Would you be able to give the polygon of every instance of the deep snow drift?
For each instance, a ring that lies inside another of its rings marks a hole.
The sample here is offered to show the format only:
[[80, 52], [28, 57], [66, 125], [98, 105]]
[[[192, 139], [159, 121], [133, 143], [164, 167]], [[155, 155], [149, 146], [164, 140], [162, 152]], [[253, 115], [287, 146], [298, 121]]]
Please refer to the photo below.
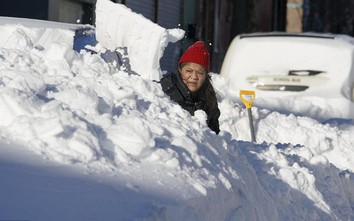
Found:
[[[216, 74], [211, 75], [219, 97], [221, 132], [218, 136], [207, 127], [205, 121], [206, 115], [201, 110], [192, 117], [163, 93], [159, 84], [129, 72], [103, 60], [99, 53], [91, 53], [83, 50], [79, 53], [73, 50], [73, 29], [57, 23], [55, 29], [47, 29], [19, 24], [3, 24], [9, 19], [1, 18], [0, 49], [0, 150], [0, 220], [213, 220], [354, 220], [354, 156], [354, 124], [352, 119], [332, 119], [317, 110], [317, 118], [311, 118], [308, 114], [313, 112], [310, 98], [297, 104], [308, 110], [297, 115], [261, 108], [256, 102], [252, 109], [256, 133], [257, 143], [250, 142], [247, 112], [239, 100], [235, 90], [227, 86], [227, 81]], [[261, 101], [276, 105], [275, 99]], [[100, 51], [103, 46], [99, 44], [93, 49]]]

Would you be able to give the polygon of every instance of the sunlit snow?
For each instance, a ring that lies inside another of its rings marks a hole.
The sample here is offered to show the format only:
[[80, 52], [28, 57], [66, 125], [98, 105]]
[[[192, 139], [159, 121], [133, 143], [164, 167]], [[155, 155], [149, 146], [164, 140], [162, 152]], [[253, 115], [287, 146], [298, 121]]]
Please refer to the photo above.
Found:
[[[137, 59], [131, 68], [136, 74], [103, 59], [100, 53], [105, 47], [100, 42], [89, 50], [73, 51], [73, 39], [77, 26], [57, 23], [46, 23], [1, 17], [0, 25], [0, 220], [228, 220], [354, 220], [354, 123], [352, 118], [331, 118], [326, 109], [319, 109], [310, 102], [327, 102], [320, 98], [304, 98], [296, 103], [302, 111], [296, 113], [282, 112], [281, 103], [275, 99], [263, 100], [258, 104], [256, 99], [252, 110], [257, 142], [251, 143], [247, 111], [239, 99], [238, 92], [228, 86], [227, 80], [212, 72], [213, 83], [217, 91], [220, 111], [220, 134], [216, 135], [205, 123], [206, 114], [199, 110], [193, 117], [163, 93], [159, 84], [138, 71], [147, 64], [143, 60]], [[131, 60], [144, 53], [149, 56], [161, 53], [160, 48], [153, 52], [148, 52], [143, 48], [139, 51], [132, 51], [126, 56]], [[124, 15], [138, 20], [141, 25], [146, 19], [131, 12]], [[144, 30], [130, 28], [129, 33], [134, 37], [141, 36]], [[153, 65], [149, 73], [162, 73], [159, 66]], [[153, 37], [148, 40], [154, 45], [166, 44]], [[263, 107], [266, 102], [275, 109], [267, 109]], [[116, 28], [124, 32], [123, 24]]]

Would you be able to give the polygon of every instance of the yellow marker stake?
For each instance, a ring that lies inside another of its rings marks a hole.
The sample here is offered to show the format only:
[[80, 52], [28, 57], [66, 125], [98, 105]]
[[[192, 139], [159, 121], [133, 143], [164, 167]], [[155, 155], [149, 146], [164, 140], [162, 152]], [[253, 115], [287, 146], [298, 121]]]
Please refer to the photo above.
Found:
[[252, 113], [251, 109], [254, 101], [255, 99], [255, 91], [241, 90], [240, 91], [240, 98], [242, 102], [243, 102], [246, 107], [248, 111], [249, 121], [251, 134], [252, 140], [252, 142], [256, 142], [254, 130], [253, 121]]

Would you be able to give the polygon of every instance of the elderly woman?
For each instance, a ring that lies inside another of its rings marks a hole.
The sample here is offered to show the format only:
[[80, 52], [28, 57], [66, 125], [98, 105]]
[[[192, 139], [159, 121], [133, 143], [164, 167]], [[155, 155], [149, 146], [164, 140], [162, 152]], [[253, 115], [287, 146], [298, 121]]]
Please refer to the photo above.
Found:
[[203, 42], [199, 41], [189, 47], [181, 57], [178, 63], [178, 73], [171, 73], [163, 77], [160, 82], [163, 90], [171, 99], [179, 104], [183, 108], [193, 115], [196, 110], [203, 110], [207, 115], [207, 123], [210, 129], [214, 131], [217, 135], [219, 132], [219, 119], [220, 113], [216, 97], [216, 94], [211, 82], [209, 74], [210, 66], [210, 55]]

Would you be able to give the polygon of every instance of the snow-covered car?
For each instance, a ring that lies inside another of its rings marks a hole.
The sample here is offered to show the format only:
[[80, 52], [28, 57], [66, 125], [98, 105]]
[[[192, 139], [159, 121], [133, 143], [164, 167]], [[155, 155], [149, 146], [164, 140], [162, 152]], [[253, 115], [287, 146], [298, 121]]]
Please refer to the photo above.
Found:
[[[8, 39], [17, 37], [13, 35], [21, 35], [22, 29], [24, 28], [26, 29], [41, 30], [35, 33], [37, 34], [31, 39], [31, 43], [35, 45], [41, 45], [42, 48], [54, 42], [72, 42], [72, 47], [75, 51], [79, 52], [82, 50], [90, 51], [90, 46], [95, 46], [97, 43], [94, 27], [90, 25], [74, 24], [58, 22], [24, 18], [4, 17], [0, 16], [0, 30], [2, 29], [7, 30], [0, 32], [0, 47], [16, 47], [22, 45], [8, 45]], [[15, 29], [12, 31], [8, 31], [10, 29]]]
[[[98, 51], [95, 48], [98, 42], [96, 38], [96, 31], [94, 25], [74, 24], [59, 22], [23, 18], [5, 17], [0, 16], [0, 47], [9, 48], [20, 48], [29, 42], [36, 47], [45, 48], [53, 43], [57, 43], [62, 44], [62, 43], [69, 44], [72, 49], [77, 52], [84, 50], [93, 53], [99, 53], [103, 60], [109, 63], [113, 63], [117, 66], [121, 66], [125, 62], [121, 55], [116, 51], [112, 51], [105, 49]], [[21, 33], [28, 31], [32, 29], [35, 34], [29, 38]], [[10, 39], [19, 39], [15, 44], [11, 43]]]
[[314, 96], [323, 97], [327, 99], [334, 98], [344, 98], [354, 102], [354, 39], [346, 35], [342, 35], [311, 33], [295, 33], [272, 32], [270, 33], [261, 33], [243, 34], [235, 37], [230, 45], [224, 60], [221, 70], [220, 75], [228, 79], [232, 87], [236, 89], [244, 89], [255, 90], [258, 97], [266, 97], [270, 96], [274, 97], [295, 96]]

